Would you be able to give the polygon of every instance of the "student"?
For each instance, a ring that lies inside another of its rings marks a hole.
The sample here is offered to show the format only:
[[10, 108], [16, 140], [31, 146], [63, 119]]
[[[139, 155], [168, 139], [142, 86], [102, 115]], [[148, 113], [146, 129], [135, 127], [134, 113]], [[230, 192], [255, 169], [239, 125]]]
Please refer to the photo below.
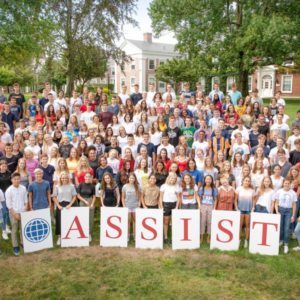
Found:
[[185, 121], [186, 125], [185, 127], [181, 128], [182, 135], [185, 136], [189, 147], [192, 147], [193, 143], [193, 136], [196, 130], [196, 128], [192, 126], [191, 127], [192, 121], [193, 120], [189, 117], [187, 117]]
[[2, 122], [3, 122], [7, 123], [10, 129], [9, 134], [10, 132], [11, 138], [13, 138], [16, 127], [16, 122], [20, 120], [16, 118], [16, 116], [11, 112], [10, 111], [10, 107], [9, 103], [4, 103], [4, 111], [0, 114], [2, 114]]
[[58, 183], [55, 188], [53, 193], [52, 198], [54, 202], [57, 207], [56, 214], [56, 222], [55, 234], [58, 235], [57, 245], [61, 245], [61, 210], [65, 208], [68, 209], [72, 207], [76, 199], [77, 194], [76, 190], [69, 177], [67, 173], [62, 173], [58, 180]]
[[214, 89], [211, 93], [210, 91], [209, 97], [210, 99], [214, 99], [214, 95], [216, 94], [220, 97], [219, 98], [221, 102], [224, 98], [224, 95], [222, 91], [219, 90], [219, 83], [215, 82], [217, 83], [214, 83]]
[[187, 82], [186, 82], [183, 84], [184, 90], [182, 90], [179, 94], [179, 96], [184, 95], [187, 102], [189, 102], [192, 95], [192, 93], [193, 92], [189, 91], [190, 84]]
[[201, 187], [203, 179], [202, 180], [202, 176], [200, 172], [201, 171], [198, 171], [196, 167], [196, 163], [194, 159], [192, 158], [190, 158], [187, 163], [187, 169], [183, 174], [187, 173], [191, 174], [196, 183], [199, 189]]
[[112, 96], [111, 99], [112, 104], [109, 106], [108, 107], [107, 111], [111, 113], [112, 113], [117, 116], [119, 112], [120, 107], [121, 106], [117, 104], [117, 100], [116, 96]]
[[4, 87], [0, 86], [0, 103], [2, 104], [6, 102], [7, 102], [7, 98], [4, 94], [3, 96], [3, 88]]
[[278, 113], [277, 101], [276, 97], [274, 97], [270, 99], [270, 114], [273, 119], [279, 112]]
[[263, 147], [262, 146], [258, 146], [256, 149], [254, 156], [251, 156], [251, 157], [248, 162], [248, 163], [251, 167], [253, 169], [254, 164], [257, 159], [259, 159], [263, 161], [263, 169], [264, 167], [267, 171], [269, 175], [270, 173], [270, 165], [269, 161], [264, 155]]
[[252, 130], [249, 135], [249, 145], [248, 143], [249, 149], [251, 149], [256, 146], [258, 145], [258, 138], [260, 134], [258, 131], [259, 126], [258, 125], [257, 123], [253, 123], [252, 126]]
[[103, 176], [101, 184], [101, 193], [100, 197], [101, 201], [101, 206], [106, 207], [119, 207], [120, 205], [120, 192], [118, 186], [114, 181], [110, 173], [105, 173]]
[[296, 149], [296, 148], [295, 144], [294, 144], [297, 139], [300, 139], [300, 130], [299, 126], [294, 126], [293, 125], [292, 130], [293, 135], [290, 136], [287, 141], [287, 147], [288, 151], [292, 151]]
[[16, 172], [20, 174], [20, 185], [24, 186], [26, 189], [27, 190], [29, 185], [32, 181], [32, 177], [29, 171], [27, 170], [26, 161], [24, 158], [20, 158], [22, 159], [19, 159], [17, 169], [16, 167]]
[[185, 173], [183, 177], [181, 183], [181, 197], [179, 198], [179, 202], [178, 204], [179, 208], [184, 209], [197, 209], [201, 207], [200, 200], [200, 198], [197, 192], [198, 192], [198, 187], [195, 183], [194, 179], [192, 177], [189, 173]]
[[179, 142], [178, 144], [175, 148], [175, 156], [179, 155], [178, 154], [178, 147], [180, 146], [184, 146], [186, 150], [186, 156], [190, 158], [192, 158], [192, 148], [191, 148], [188, 146], [186, 138], [182, 135], [179, 138]]
[[[225, 120], [220, 118], [218, 121], [218, 126], [221, 130], [221, 136], [225, 138], [225, 139], [229, 139], [229, 133], [226, 131], [225, 126]], [[212, 131], [211, 137], [214, 137], [215, 135], [214, 131], [213, 133]]]
[[130, 160], [131, 166], [133, 170], [134, 168], [135, 161], [134, 158], [132, 154], [132, 152], [130, 148], [128, 148], [125, 150], [125, 154], [123, 159], [121, 159], [119, 168], [121, 169], [123, 164], [125, 160]]
[[229, 104], [231, 105], [228, 105], [227, 109], [224, 115], [224, 119], [226, 124], [231, 124], [230, 121], [230, 116], [234, 116], [234, 123], [232, 124], [236, 124], [237, 122], [240, 118], [239, 114], [237, 114], [235, 110], [235, 106], [232, 105], [234, 104]]
[[[172, 215], [172, 210], [174, 209], [178, 209], [180, 201], [180, 194], [181, 190], [177, 182], [177, 175], [174, 173], [170, 173], [166, 180], [166, 183], [161, 186], [160, 189], [160, 207], [163, 207], [164, 211], [164, 223], [163, 227], [164, 237], [164, 244], [168, 245], [168, 229], [170, 216]], [[172, 245], [172, 240], [171, 238], [170, 245]]]
[[11, 97], [10, 102], [10, 111], [15, 115], [17, 123], [20, 119], [21, 115], [21, 111], [22, 111], [21, 107], [17, 104], [15, 103], [17, 102], [16, 97], [12, 96], [14, 97]]
[[281, 91], [276, 91], [275, 93], [276, 103], [277, 101], [276, 105], [278, 106], [280, 105], [284, 107], [285, 109], [286, 102], [285, 104], [285, 100], [281, 98]]
[[156, 186], [160, 187], [159, 188], [165, 183], [167, 178], [169, 174], [165, 167], [165, 165], [163, 161], [161, 160], [157, 160], [153, 167], [153, 172], [150, 174], [154, 174], [156, 177]]
[[141, 143], [142, 143], [144, 139], [143, 136], [144, 131], [144, 127], [143, 125], [139, 125], [136, 130], [135, 137], [135, 143], [137, 146]]
[[128, 207], [128, 241], [127, 239], [128, 243], [130, 239], [131, 220], [132, 218], [133, 224], [133, 237], [135, 241], [135, 229], [136, 209], [141, 207], [141, 200], [140, 196], [141, 188], [138, 184], [138, 182], [135, 174], [133, 173], [129, 173], [127, 183], [123, 186], [122, 191], [122, 203], [124, 208]]
[[227, 150], [229, 147], [229, 141], [223, 137], [221, 135], [221, 131], [220, 127], [217, 126], [214, 131], [216, 136], [211, 139], [211, 144], [210, 155], [215, 162], [217, 156], [217, 152], [221, 149], [224, 153], [224, 155], [226, 158]]
[[136, 170], [141, 160], [142, 159], [146, 159], [148, 164], [148, 166], [151, 170], [153, 165], [152, 162], [152, 158], [150, 157], [149, 156], [147, 152], [147, 147], [144, 145], [143, 144], [140, 148], [140, 152], [139, 154], [141, 155], [138, 155], [136, 161], [135, 159], [134, 169]]
[[92, 105], [89, 101], [87, 104], [87, 110], [81, 114], [81, 121], [84, 121], [87, 125], [89, 129], [93, 123], [93, 118], [96, 114], [92, 111]]
[[[265, 119], [264, 115], [260, 114], [259, 114], [258, 118], [257, 121], [258, 119], [258, 124], [259, 128], [258, 131], [267, 138], [265, 139], [268, 140], [270, 139], [270, 126], [266, 124], [265, 123]], [[274, 130], [277, 128], [272, 129]]]
[[240, 118], [244, 121], [244, 125], [248, 128], [250, 129], [252, 125], [256, 120], [256, 118], [255, 118], [253, 110], [251, 106], [247, 106], [245, 111], [243, 115], [242, 114]]
[[185, 126], [184, 120], [180, 117], [180, 112], [181, 112], [179, 108], [178, 108], [174, 109], [175, 127], [176, 126], [181, 129], [182, 128]]
[[[176, 147], [178, 145], [179, 139], [179, 138], [182, 134], [180, 127], [176, 126], [176, 118], [173, 116], [172, 115], [169, 119], [169, 127], [165, 130], [164, 135], [167, 134], [169, 138], [169, 142], [172, 146]], [[169, 157], [171, 157], [170, 155]]]
[[112, 136], [110, 140], [111, 144], [110, 146], [105, 147], [105, 157], [108, 157], [108, 152], [109, 154], [110, 150], [115, 149], [118, 153], [118, 157], [117, 157], [120, 161], [121, 157], [122, 150], [117, 144], [117, 136]]
[[160, 188], [155, 185], [156, 183], [156, 176], [152, 173], [149, 177], [149, 183], [142, 187], [142, 189], [140, 195], [143, 208], [150, 209], [155, 209], [159, 208], [161, 209], [163, 208], [159, 200], [160, 196]]
[[130, 149], [131, 149], [132, 154], [135, 160], [137, 156], [137, 147], [138, 146], [134, 145], [134, 136], [132, 134], [128, 134], [127, 136], [127, 140], [128, 144], [122, 147], [122, 158], [126, 157], [125, 156], [125, 150], [129, 148]]
[[208, 175], [212, 176], [212, 177], [215, 182], [215, 179], [218, 173], [218, 170], [214, 167], [212, 158], [210, 157], [206, 157], [204, 161], [204, 165], [202, 170], [200, 171], [202, 178], [204, 178]]
[[252, 94], [251, 102], [253, 105], [256, 101], [259, 105], [260, 108], [263, 104], [263, 100], [262, 98], [258, 96], [258, 89], [256, 88], [257, 89], [253, 89]]
[[257, 190], [259, 188], [264, 177], [268, 176], [268, 171], [267, 169], [263, 167], [263, 160], [259, 159], [258, 159], [254, 162], [253, 167], [253, 168], [250, 174], [251, 178], [255, 180], [256, 184], [254, 187]]
[[290, 152], [290, 156], [289, 161], [292, 165], [295, 165], [300, 162], [300, 138], [298, 138], [294, 141], [294, 145], [295, 149]]
[[273, 176], [272, 174], [270, 178], [271, 178], [274, 190], [276, 192], [280, 189], [282, 188], [283, 184], [284, 176], [283, 178], [280, 174], [282, 169], [280, 165], [276, 164], [273, 168]]
[[295, 221], [294, 218], [296, 211], [297, 196], [295, 192], [291, 188], [291, 179], [285, 178], [283, 181], [283, 188], [277, 191], [275, 197], [275, 209], [276, 213], [281, 215], [280, 232], [280, 239], [279, 246], [282, 246], [284, 242], [284, 253], [287, 254], [288, 252], [288, 246], [290, 235], [290, 225]]
[[96, 177], [99, 182], [101, 182], [103, 177], [103, 174], [107, 172], [109, 172], [113, 177], [113, 171], [111, 167], [107, 165], [107, 160], [105, 156], [103, 155], [99, 157], [98, 162], [99, 166], [96, 171]]
[[25, 104], [26, 100], [23, 94], [19, 92], [19, 90], [20, 88], [18, 83], [14, 83], [16, 84], [13, 84], [13, 88], [14, 92], [9, 95], [9, 97], [8, 101], [10, 102], [12, 97], [14, 97], [16, 98], [16, 102], [21, 108], [21, 116], [22, 118], [25, 110]]
[[194, 158], [196, 162], [197, 170], [200, 171], [202, 170], [204, 166], [204, 159], [205, 161], [204, 152], [202, 149], [198, 149], [196, 152], [196, 154], [195, 158]]
[[235, 134], [237, 133], [241, 133], [242, 135], [242, 139], [243, 143], [248, 144], [249, 140], [249, 136], [248, 129], [247, 130], [245, 126], [244, 128], [244, 121], [241, 119], [237, 121], [237, 124], [238, 128], [236, 130], [232, 131], [231, 138], [232, 141], [231, 142], [236, 140], [235, 138]]
[[114, 149], [112, 149], [108, 154], [107, 162], [108, 166], [110, 166], [113, 170], [113, 177], [115, 181], [116, 179], [116, 175], [119, 170], [120, 162], [116, 157], [118, 157], [118, 152]]
[[251, 152], [251, 156], [255, 155], [255, 152], [258, 147], [262, 147], [263, 149], [264, 155], [267, 159], [269, 156], [270, 152], [270, 148], [266, 146], [265, 145], [266, 140], [266, 136], [262, 134], [260, 134], [257, 139], [258, 141], [258, 145], [253, 147], [252, 148], [250, 154]]
[[279, 150], [283, 150], [285, 153], [286, 161], [288, 161], [289, 157], [289, 151], [285, 148], [284, 147], [284, 138], [282, 136], [278, 136], [277, 140], [277, 147], [272, 149], [270, 152], [270, 161], [271, 167], [274, 164], [278, 163], [279, 158], [278, 156], [278, 152]]
[[122, 87], [122, 93], [121, 93], [118, 95], [121, 99], [123, 104], [125, 105], [126, 104], [126, 100], [131, 97], [126, 93], [127, 91], [127, 87], [128, 86], [124, 85]]
[[93, 170], [89, 165], [88, 160], [86, 156], [81, 156], [83, 157], [80, 157], [77, 168], [75, 171], [74, 175], [75, 183], [76, 188], [78, 188], [79, 184], [84, 182], [85, 180], [85, 175], [86, 173], [90, 173], [92, 176], [93, 177], [94, 175]]
[[148, 168], [148, 164], [146, 159], [142, 159], [139, 164], [137, 168], [134, 173], [135, 173], [139, 186], [142, 187], [148, 184], [149, 182], [149, 178], [148, 180], [150, 173], [151, 175], [151, 170], [152, 169]]
[[283, 122], [283, 116], [282, 114], [278, 114], [277, 117], [277, 122], [272, 125], [271, 130], [271, 137], [273, 133], [273, 130], [277, 130], [279, 131], [279, 135], [283, 137], [284, 141], [284, 145], [288, 139], [289, 128], [288, 124], [284, 123]]
[[209, 131], [211, 135], [212, 133], [218, 125], [218, 120], [220, 119], [219, 115], [219, 111], [216, 107], [213, 111], [213, 118], [210, 119], [208, 126], [209, 126]]
[[60, 157], [64, 157], [62, 158], [68, 159], [70, 155], [70, 152], [73, 147], [74, 146], [70, 144], [69, 137], [67, 135], [63, 135], [62, 139], [59, 146], [59, 151]]
[[235, 195], [235, 189], [233, 186], [229, 185], [229, 177], [228, 179], [226, 175], [221, 175], [219, 178], [220, 185], [218, 189], [218, 196], [217, 201], [216, 210], [222, 210], [231, 211], [233, 210], [233, 206]]
[[[186, 149], [183, 145], [179, 145], [178, 148], [178, 155], [174, 160], [177, 164], [180, 172], [182, 172], [186, 171], [187, 167], [187, 164], [188, 158], [186, 154]], [[163, 152], [163, 148], [162, 151], [160, 152]], [[170, 163], [171, 165], [171, 162]]]
[[[75, 90], [73, 90], [72, 93], [71, 104], [74, 106], [78, 104], [78, 105], [82, 105], [83, 101], [82, 103], [83, 99], [83, 95], [78, 98], [78, 92]], [[84, 87], [83, 92], [87, 94], [88, 94], [88, 88], [86, 87]]]
[[250, 213], [255, 210], [256, 195], [255, 190], [252, 185], [250, 176], [243, 176], [242, 186], [238, 187], [235, 192], [235, 206], [237, 211], [240, 211], [240, 237], [239, 244], [241, 241], [241, 233], [244, 221], [245, 219], [246, 229], [246, 235], [244, 244], [244, 248], [248, 248], [248, 242], [250, 230]]
[[2, 154], [1, 158], [0, 159], [6, 161], [8, 166], [8, 170], [12, 173], [16, 170], [19, 158], [16, 156], [12, 154], [12, 149], [13, 151], [12, 144], [8, 143], [6, 143], [5, 146], [5, 151], [6, 155], [4, 157], [2, 152], [1, 151], [0, 155]]
[[59, 177], [60, 177], [62, 173], [64, 173], [68, 174], [69, 178], [72, 179], [73, 179], [73, 175], [72, 174], [68, 168], [66, 160], [64, 158], [60, 158], [58, 162], [58, 165], [53, 177], [53, 183], [54, 181], [53, 190], [55, 190], [55, 188], [58, 183]]
[[94, 184], [93, 186], [92, 182], [93, 178], [93, 174], [90, 172], [86, 172], [84, 176], [84, 182], [81, 182], [78, 187], [77, 193], [77, 197], [80, 201], [80, 207], [89, 207], [89, 242], [93, 241], [92, 240], [91, 233], [93, 228], [95, 211], [95, 200], [96, 200]]
[[[151, 142], [150, 144], [149, 139], [149, 134], [145, 132], [143, 135], [144, 137], [144, 143], [139, 144], [138, 147], [138, 154], [139, 152], [139, 148], [144, 145], [147, 147], [147, 152], [149, 147], [149, 153], [153, 159], [154, 161], [157, 151], [157, 150], [161, 143], [162, 135], [163, 134], [159, 127], [158, 122], [154, 121], [156, 122], [153, 122], [150, 130]], [[146, 144], [145, 140], [148, 141]], [[153, 149], [153, 145], [154, 147], [154, 152]]]
[[272, 118], [269, 106], [264, 106], [261, 111], [265, 118], [265, 123], [270, 126], [272, 126], [272, 119], [274, 118]]
[[18, 240], [18, 228], [20, 231], [20, 239], [22, 249], [23, 247], [23, 241], [21, 221], [21, 212], [27, 212], [28, 208], [28, 201], [26, 188], [20, 184], [21, 178], [19, 173], [14, 172], [11, 177], [12, 185], [6, 190], [5, 195], [6, 201], [6, 205], [9, 211], [10, 211], [9, 216], [11, 224], [11, 230], [12, 244], [14, 251], [15, 256], [20, 254]]
[[281, 170], [280, 175], [285, 178], [287, 175], [289, 171], [292, 166], [292, 164], [287, 161], [286, 157], [286, 153], [285, 150], [287, 149], [281, 149], [277, 151], [277, 157], [276, 162], [272, 164], [272, 160], [271, 163], [271, 173], [273, 173], [274, 166], [275, 166], [278, 164], [281, 168]]
[[48, 208], [52, 207], [51, 206], [51, 197], [50, 186], [49, 182], [46, 181], [42, 179], [43, 175], [43, 170], [42, 170], [38, 168], [34, 171], [35, 180], [29, 184], [28, 190], [29, 200], [29, 209], [30, 211]]
[[167, 100], [167, 96], [170, 95], [172, 100], [176, 99], [176, 95], [173, 91], [172, 93], [172, 84], [168, 83], [167, 84], [166, 89], [167, 87], [167, 92], [164, 93], [162, 97], [162, 99], [166, 101]]
[[158, 147], [157, 152], [157, 154], [160, 154], [161, 149], [166, 148], [168, 152], [168, 157], [174, 160], [175, 156], [175, 149], [173, 145], [169, 144], [169, 136], [167, 132], [166, 132], [162, 134], [162, 144]]
[[292, 129], [294, 126], [298, 126], [300, 129], [300, 110], [298, 110], [297, 113], [297, 118], [296, 119], [292, 121], [291, 126]]
[[242, 142], [242, 134], [238, 132], [236, 133], [235, 133], [234, 137], [236, 141], [235, 143], [232, 143], [229, 153], [229, 155], [233, 156], [236, 152], [240, 152], [242, 155], [242, 159], [246, 164], [249, 158], [249, 153], [250, 153], [248, 145]]
[[[33, 180], [35, 180], [35, 174], [34, 172], [39, 164], [39, 163], [35, 158], [34, 160], [34, 155], [32, 151], [31, 150], [27, 150], [24, 152], [24, 156], [26, 160], [26, 163], [28, 171], [30, 172]], [[17, 162], [16, 163], [17, 165]]]
[[227, 94], [231, 97], [231, 101], [235, 107], [237, 104], [237, 100], [242, 97], [242, 96], [241, 92], [237, 91], [237, 85], [236, 83], [232, 83], [231, 86], [232, 91]]
[[207, 243], [210, 244], [211, 227], [212, 211], [212, 210], [216, 208], [218, 192], [214, 185], [214, 180], [212, 176], [211, 175], [207, 175], [204, 179], [203, 186], [199, 190], [198, 194], [200, 198], [201, 202], [201, 206], [199, 202], [199, 206], [201, 210], [200, 235], [201, 233], [200, 240], [200, 245], [203, 241], [203, 236], [205, 233], [205, 227], [207, 223]]
[[25, 149], [24, 151], [31, 150], [34, 155], [34, 159], [38, 160], [40, 155], [40, 147], [36, 145], [36, 140], [34, 136], [30, 136], [29, 139], [29, 144]]
[[289, 116], [285, 114], [285, 110], [284, 106], [280, 105], [278, 107], [278, 113], [279, 114], [275, 115], [273, 119], [275, 125], [275, 122], [276, 124], [278, 120], [277, 115], [280, 114], [284, 115], [283, 116], [283, 118], [282, 122], [288, 124], [289, 118]]
[[[167, 130], [167, 125], [165, 124], [164, 117], [161, 113], [159, 116], [158, 114], [157, 122], [160, 129], [162, 133], [165, 132], [166, 128]], [[152, 124], [153, 126], [153, 123]]]
[[228, 180], [228, 184], [234, 188], [236, 187], [236, 180], [234, 174], [233, 176], [233, 172], [230, 161], [224, 161], [222, 168], [221, 168], [219, 173], [217, 174], [216, 181], [216, 188], [220, 188], [219, 187], [221, 184], [220, 180], [222, 176], [225, 176]]
[[119, 132], [119, 128], [121, 127], [121, 124], [119, 123], [117, 115], [113, 115], [111, 121], [111, 122], [108, 126], [109, 129], [111, 127], [113, 131], [113, 134], [116, 136], [118, 136]]
[[[116, 183], [118, 186], [119, 190], [119, 194], [121, 195], [123, 186], [125, 185], [128, 179], [128, 175], [133, 172], [133, 170], [131, 166], [130, 160], [125, 160], [121, 169], [117, 174], [116, 179]], [[120, 205], [122, 205], [122, 202], [120, 202]]]

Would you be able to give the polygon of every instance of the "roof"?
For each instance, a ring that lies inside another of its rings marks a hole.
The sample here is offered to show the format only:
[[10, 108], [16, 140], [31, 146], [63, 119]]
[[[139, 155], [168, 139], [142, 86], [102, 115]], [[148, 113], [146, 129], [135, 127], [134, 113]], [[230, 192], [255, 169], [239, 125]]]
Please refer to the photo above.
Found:
[[148, 42], [136, 40], [127, 39], [126, 41], [132, 44], [142, 50], [142, 51], [153, 52], [171, 53], [178, 54], [178, 52], [174, 50], [175, 45], [171, 44], [160, 43], [152, 42]]

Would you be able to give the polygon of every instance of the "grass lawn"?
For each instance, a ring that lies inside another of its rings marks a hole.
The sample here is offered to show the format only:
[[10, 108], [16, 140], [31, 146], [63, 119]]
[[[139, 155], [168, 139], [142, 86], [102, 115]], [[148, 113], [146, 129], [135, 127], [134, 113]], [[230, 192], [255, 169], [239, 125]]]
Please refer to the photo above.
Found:
[[[223, 252], [216, 250], [210, 251], [205, 237], [200, 249], [196, 250], [188, 250], [172, 251], [171, 246], [164, 246], [164, 250], [143, 250], [135, 249], [134, 242], [131, 238], [128, 248], [104, 248], [100, 247], [99, 227], [100, 215], [97, 207], [92, 235], [93, 240], [88, 248], [62, 248], [56, 245], [57, 237], [54, 235], [54, 248], [25, 255], [22, 249], [19, 257], [14, 256], [10, 240], [6, 241], [2, 239], [0, 245], [2, 256], [0, 260], [0, 299], [129, 299], [299, 299], [300, 255], [291, 249], [297, 246], [296, 240], [290, 240], [289, 253], [285, 255], [281, 246], [280, 255], [274, 257], [250, 254], [248, 250], [243, 248], [244, 233], [242, 233], [242, 242], [239, 251]], [[299, 101], [288, 101], [286, 111], [292, 121], [296, 117], [296, 111], [300, 108]], [[26, 95], [27, 101], [30, 95]]]

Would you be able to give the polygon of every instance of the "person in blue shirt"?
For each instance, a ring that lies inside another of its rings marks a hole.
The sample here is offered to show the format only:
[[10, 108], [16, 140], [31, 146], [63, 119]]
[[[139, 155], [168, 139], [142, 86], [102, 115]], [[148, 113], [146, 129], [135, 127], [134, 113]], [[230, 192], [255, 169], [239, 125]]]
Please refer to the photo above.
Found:
[[141, 93], [139, 93], [139, 85], [137, 84], [135, 84], [134, 87], [135, 92], [132, 94], [131, 94], [130, 98], [132, 101], [134, 106], [143, 98]]
[[205, 91], [201, 89], [201, 82], [197, 82], [196, 84], [197, 90], [191, 94], [197, 98], [197, 94], [201, 91], [202, 91], [204, 98], [206, 95]]
[[241, 92], [237, 91], [237, 85], [236, 83], [232, 83], [231, 85], [232, 91], [229, 93], [227, 94], [231, 97], [231, 101], [235, 107], [236, 105], [237, 107], [237, 102], [238, 98], [242, 97], [242, 96]]
[[43, 96], [40, 100], [39, 98], [39, 103], [42, 107], [44, 111], [44, 106], [49, 102], [48, 97], [48, 92], [45, 88], [43, 91]]
[[182, 118], [182, 110], [186, 110], [189, 117], [192, 117], [190, 118], [194, 119], [194, 116], [191, 110], [188, 109], [188, 103], [185, 101], [182, 103], [183, 107], [180, 113], [180, 117]]
[[27, 110], [28, 108], [31, 112], [30, 117], [35, 117], [36, 113], [37, 98], [36, 96], [32, 96], [31, 99], [32, 104], [30, 105], [28, 105]]
[[43, 209], [50, 208], [51, 206], [51, 191], [49, 182], [46, 181], [42, 179], [44, 174], [43, 170], [39, 168], [38, 168], [34, 171], [35, 181], [31, 182], [28, 187], [29, 205], [29, 209], [30, 211]]
[[12, 112], [15, 116], [17, 121], [19, 121], [21, 116], [21, 111], [22, 111], [20, 106], [16, 104], [16, 97], [11, 97], [10, 104], [10, 108], [11, 114]]
[[[218, 121], [218, 127], [220, 127], [221, 131], [221, 136], [224, 137], [224, 138], [229, 140], [229, 135], [228, 131], [224, 128], [225, 126], [225, 120], [221, 118]], [[213, 131], [211, 135], [211, 137], [214, 137], [215, 136], [215, 132]]]
[[2, 122], [3, 122], [7, 123], [10, 129], [10, 134], [12, 138], [13, 138], [16, 126], [16, 120], [17, 122], [16, 116], [12, 113], [10, 111], [10, 107], [9, 103], [6, 102], [4, 105], [4, 110], [1, 115], [2, 115]]
[[107, 111], [113, 113], [114, 115], [118, 115], [120, 107], [121, 106], [117, 104], [117, 100], [116, 96], [112, 96], [111, 98], [112, 104], [109, 106], [108, 107]]
[[195, 160], [196, 159], [190, 158], [187, 163], [187, 170], [182, 173], [183, 176], [186, 173], [192, 174], [191, 175], [195, 181], [196, 185], [198, 186], [198, 190], [199, 190], [202, 184], [203, 179], [202, 178], [200, 171], [197, 170], [197, 168]]
[[224, 95], [222, 91], [219, 90], [219, 83], [215, 83], [214, 85], [214, 89], [211, 93], [210, 91], [209, 97], [213, 102], [214, 98], [214, 96], [216, 93], [219, 97], [220, 102], [222, 102], [223, 98], [224, 100]]
[[114, 178], [113, 169], [109, 166], [107, 164], [107, 158], [103, 155], [101, 155], [98, 160], [100, 164], [96, 171], [96, 175], [95, 177], [100, 183], [102, 180], [102, 176], [103, 178], [104, 173], [109, 172]]
[[188, 82], [185, 82], [183, 86], [184, 88], [184, 90], [179, 93], [179, 96], [184, 95], [187, 102], [191, 101], [190, 100], [191, 95], [192, 97], [192, 93], [193, 92], [189, 91], [189, 86], [190, 86]]

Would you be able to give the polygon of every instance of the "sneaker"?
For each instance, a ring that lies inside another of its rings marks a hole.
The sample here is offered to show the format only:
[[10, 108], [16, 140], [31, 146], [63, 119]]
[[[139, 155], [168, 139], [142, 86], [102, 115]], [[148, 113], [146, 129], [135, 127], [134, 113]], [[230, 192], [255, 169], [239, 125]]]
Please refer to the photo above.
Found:
[[51, 219], [52, 223], [55, 224], [56, 224], [56, 220], [54, 216], [52, 214]]
[[136, 236], [134, 233], [133, 235], [134, 241], [136, 237]]
[[127, 240], [129, 243], [130, 239], [130, 234], [128, 234], [128, 238]]
[[293, 251], [300, 252], [300, 247], [299, 246], [292, 249], [295, 250]]
[[61, 238], [58, 238], [57, 243], [57, 245], [61, 245]]
[[295, 233], [296, 232], [293, 232], [292, 237], [292, 239], [297, 239], [297, 237]]
[[11, 229], [10, 229], [9, 225], [6, 225], [6, 231], [8, 234], [11, 233]]
[[2, 236], [4, 240], [8, 240], [9, 239], [6, 231], [3, 231], [2, 234]]
[[287, 254], [288, 252], [288, 246], [286, 244], [284, 247], [284, 253]]
[[89, 242], [93, 241], [92, 240], [92, 238], [90, 234], [89, 236]]
[[19, 247], [13, 247], [14, 251], [15, 256], [16, 255], [19, 255], [20, 254]]
[[164, 244], [167, 245], [168, 245], [168, 239], [164, 239]]
[[244, 248], [247, 248], [248, 246], [248, 241], [246, 239], [244, 242]]
[[283, 241], [280, 241], [279, 244], [279, 246], [282, 246], [283, 245]]

